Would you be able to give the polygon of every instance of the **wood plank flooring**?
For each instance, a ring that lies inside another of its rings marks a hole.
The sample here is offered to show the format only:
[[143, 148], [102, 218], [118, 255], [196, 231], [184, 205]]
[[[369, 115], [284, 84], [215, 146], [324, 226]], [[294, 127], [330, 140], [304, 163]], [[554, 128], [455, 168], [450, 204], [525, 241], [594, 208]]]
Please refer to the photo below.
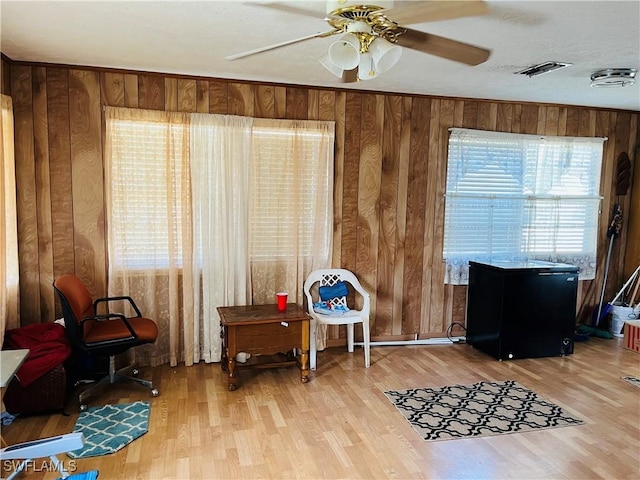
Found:
[[[142, 388], [131, 384], [110, 389], [89, 404], [93, 405], [149, 399], [151, 406], [149, 433], [113, 455], [76, 460], [78, 471], [100, 470], [99, 480], [132, 479], [389, 479], [640, 479], [640, 388], [623, 381], [620, 376], [640, 376], [640, 354], [622, 349], [621, 339], [605, 340], [594, 338], [576, 345], [572, 356], [499, 362], [465, 344], [435, 346], [373, 347], [371, 368], [364, 369], [361, 349], [352, 354], [341, 348], [332, 348], [318, 353], [318, 368], [308, 384], [302, 384], [296, 367], [267, 370], [243, 370], [238, 373], [238, 390], [227, 392], [225, 377], [218, 364], [200, 364], [190, 367], [142, 369], [142, 376], [153, 376], [161, 395], [154, 399]], [[586, 421], [585, 425], [490, 437], [433, 442], [423, 442], [382, 393], [387, 390], [505, 380], [514, 380]], [[2, 435], [9, 444], [71, 431], [79, 414], [75, 411], [68, 416], [57, 414], [19, 417], [10, 425], [2, 428]], [[18, 478], [56, 479], [55, 473], [39, 471], [36, 464]], [[8, 474], [6, 463], [2, 462], [2, 477]], [[67, 455], [60, 456], [69, 467]]]

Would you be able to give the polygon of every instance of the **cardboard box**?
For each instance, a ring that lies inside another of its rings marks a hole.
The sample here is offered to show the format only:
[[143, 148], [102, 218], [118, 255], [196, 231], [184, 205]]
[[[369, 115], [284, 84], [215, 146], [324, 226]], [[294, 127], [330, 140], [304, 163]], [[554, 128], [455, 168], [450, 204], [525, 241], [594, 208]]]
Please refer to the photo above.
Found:
[[623, 347], [638, 352], [640, 352], [640, 320], [629, 320], [625, 321], [624, 328], [624, 336]]

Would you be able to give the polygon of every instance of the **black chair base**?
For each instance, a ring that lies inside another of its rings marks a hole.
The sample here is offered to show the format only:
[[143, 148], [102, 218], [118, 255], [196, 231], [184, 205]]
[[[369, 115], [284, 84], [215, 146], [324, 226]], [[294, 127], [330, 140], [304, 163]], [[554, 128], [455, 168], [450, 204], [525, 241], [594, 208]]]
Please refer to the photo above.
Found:
[[[78, 394], [78, 399], [80, 406], [80, 411], [84, 411], [88, 408], [85, 400], [103, 389], [107, 386], [112, 384], [124, 382], [134, 382], [150, 389], [150, 392], [153, 397], [157, 397], [159, 393], [158, 389], [154, 388], [152, 381], [137, 377], [138, 371], [134, 366], [129, 365], [120, 369], [116, 370], [115, 365], [115, 356], [109, 356], [109, 374], [94, 383], [92, 383]], [[129, 376], [127, 373], [133, 373]]]

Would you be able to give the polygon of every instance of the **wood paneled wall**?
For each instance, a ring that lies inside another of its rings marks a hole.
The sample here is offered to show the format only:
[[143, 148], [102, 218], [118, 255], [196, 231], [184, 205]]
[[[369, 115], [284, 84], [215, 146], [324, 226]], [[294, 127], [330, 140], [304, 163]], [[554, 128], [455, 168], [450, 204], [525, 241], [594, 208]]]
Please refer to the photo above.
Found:
[[[636, 160], [636, 167], [633, 173], [633, 184], [637, 187], [630, 193], [631, 201], [628, 213], [629, 224], [627, 248], [625, 256], [624, 279], [629, 278], [640, 264], [640, 169]], [[640, 137], [636, 145], [636, 153], [635, 157], [637, 160], [640, 150]], [[636, 301], [640, 301], [637, 296]]]
[[0, 94], [11, 95], [11, 90], [10, 86], [11, 84], [11, 76], [10, 63], [4, 56], [0, 56]]
[[[94, 296], [105, 294], [106, 276], [102, 141], [103, 128], [102, 107], [107, 105], [150, 109], [203, 112], [275, 118], [334, 120], [336, 124], [334, 245], [333, 264], [354, 270], [372, 294], [374, 339], [407, 339], [443, 336], [452, 321], [464, 323], [466, 288], [445, 286], [442, 257], [444, 198], [448, 128], [461, 127], [520, 133], [581, 136], [607, 136], [602, 182], [603, 205], [600, 232], [599, 256], [603, 265], [606, 251], [606, 230], [614, 196], [615, 160], [620, 152], [627, 151], [635, 163], [639, 113], [565, 106], [527, 104], [310, 88], [223, 80], [15, 63], [11, 65], [10, 88], [14, 103], [19, 225], [21, 320], [23, 324], [53, 320], [58, 314], [51, 283], [56, 276], [73, 271], [87, 281]], [[614, 292], [621, 279], [625, 249], [629, 241], [626, 225], [613, 253], [609, 293]], [[591, 312], [601, 280], [602, 268], [596, 281], [581, 283], [580, 300], [583, 316]], [[627, 212], [631, 194], [622, 199]]]

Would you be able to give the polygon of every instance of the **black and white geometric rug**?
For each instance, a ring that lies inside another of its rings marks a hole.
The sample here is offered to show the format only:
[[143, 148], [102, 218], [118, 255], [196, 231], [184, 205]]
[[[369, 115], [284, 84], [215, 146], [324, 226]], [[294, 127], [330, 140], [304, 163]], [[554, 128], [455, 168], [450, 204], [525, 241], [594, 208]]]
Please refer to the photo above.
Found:
[[444, 440], [494, 435], [584, 424], [583, 420], [572, 417], [559, 407], [513, 381], [502, 382], [481, 382], [471, 385], [460, 385], [437, 388], [422, 388], [384, 392], [387, 397], [407, 420], [424, 440]]
[[629, 376], [623, 376], [622, 379], [629, 383], [638, 387], [640, 387], [640, 379], [639, 377]]

